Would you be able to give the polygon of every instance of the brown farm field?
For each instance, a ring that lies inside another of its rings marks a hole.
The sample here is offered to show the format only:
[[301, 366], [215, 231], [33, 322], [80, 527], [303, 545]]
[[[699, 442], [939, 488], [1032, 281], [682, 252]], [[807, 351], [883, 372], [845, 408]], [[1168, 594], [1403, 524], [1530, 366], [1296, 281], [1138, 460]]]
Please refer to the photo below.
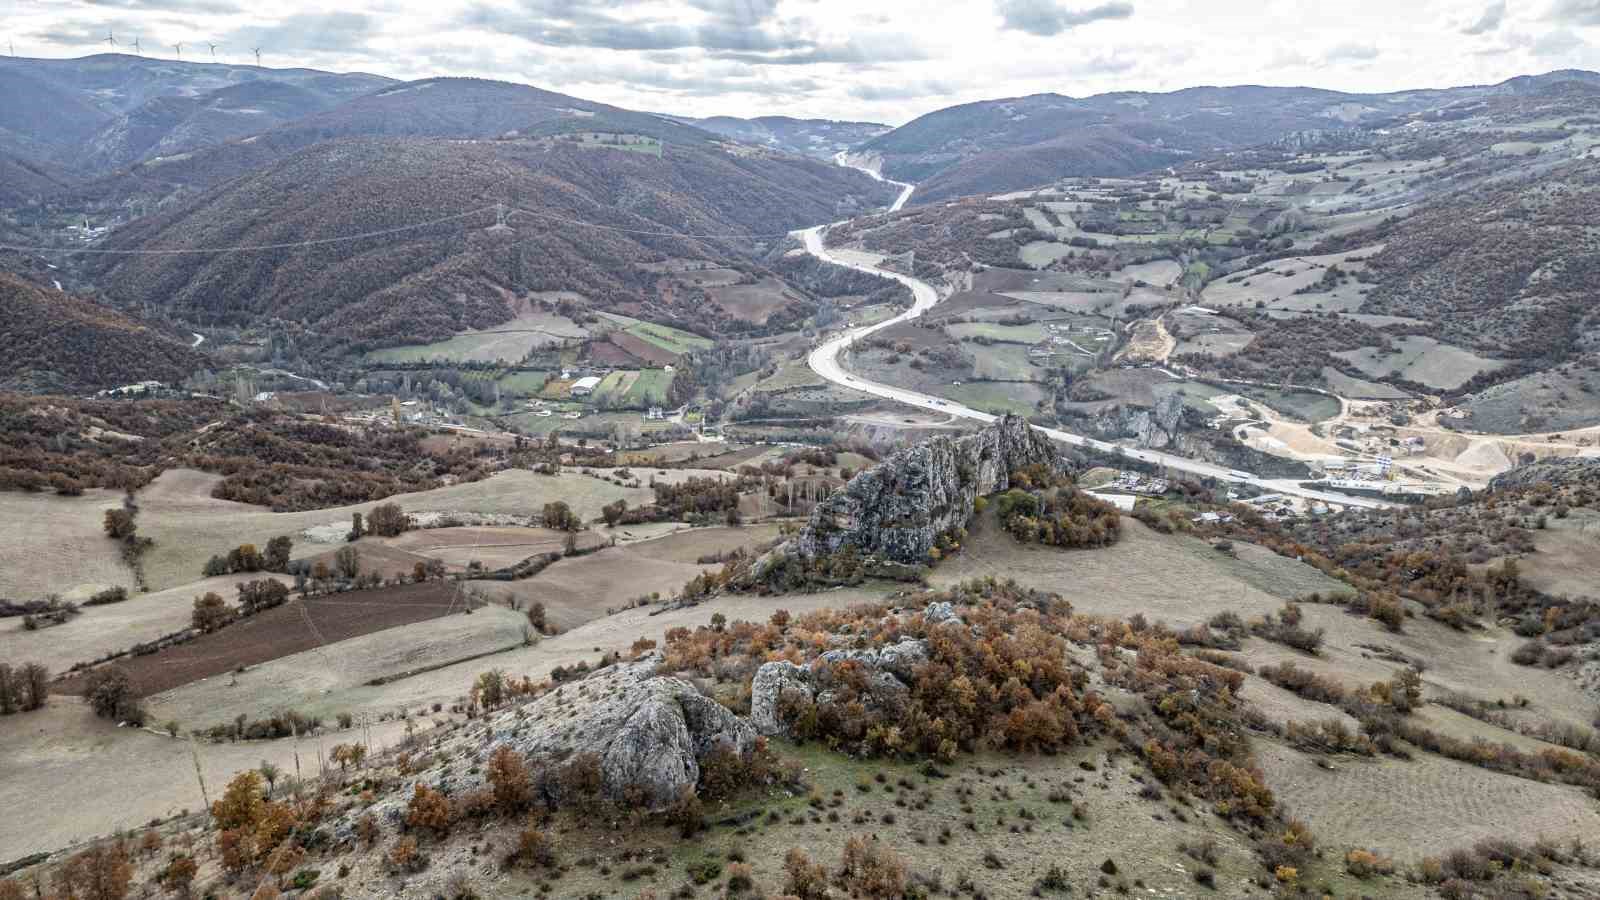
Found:
[[[288, 534], [296, 540], [295, 557], [311, 556], [323, 549], [305, 541], [300, 532], [312, 528], [330, 528], [335, 533], [348, 525], [354, 512], [368, 513], [375, 503], [303, 512], [275, 513], [263, 508], [215, 499], [208, 495], [218, 477], [190, 470], [171, 470], [158, 477], [140, 496], [139, 532], [156, 541], [146, 558], [147, 576], [153, 589], [171, 588], [199, 578], [206, 559], [245, 542], [262, 547], [274, 536]], [[647, 488], [631, 488], [572, 471], [553, 476], [539, 475], [527, 470], [506, 470], [481, 481], [391, 497], [385, 501], [399, 504], [408, 514], [424, 511], [537, 514], [545, 502], [564, 500], [584, 519], [598, 518], [602, 506], [621, 498], [633, 507], [651, 501], [655, 495]], [[25, 561], [10, 548], [0, 549], [0, 571]], [[706, 472], [675, 469], [670, 477], [682, 478]]]
[[[152, 694], [228, 672], [393, 627], [436, 618], [460, 607], [458, 584], [447, 580], [291, 600], [287, 603], [188, 642], [148, 655], [132, 657], [121, 661], [143, 693]], [[60, 693], [76, 693], [82, 691], [82, 678], [71, 678], [57, 684]]]
[[112, 585], [134, 587], [133, 572], [120, 560], [119, 547], [103, 533], [104, 510], [122, 507], [121, 493], [92, 488], [79, 497], [12, 491], [0, 492], [0, 598], [19, 600], [41, 599], [52, 592], [67, 595], [85, 593]]
[[[477, 560], [490, 570], [511, 566], [535, 554], [562, 552], [568, 533], [553, 529], [505, 526], [469, 527], [413, 530], [394, 538], [382, 539], [382, 545], [387, 549], [415, 557], [437, 559], [456, 569], [465, 570], [472, 561]], [[582, 549], [591, 549], [603, 545], [605, 539], [592, 530], [577, 533], [577, 544]], [[360, 545], [365, 547], [369, 541], [363, 540]]]

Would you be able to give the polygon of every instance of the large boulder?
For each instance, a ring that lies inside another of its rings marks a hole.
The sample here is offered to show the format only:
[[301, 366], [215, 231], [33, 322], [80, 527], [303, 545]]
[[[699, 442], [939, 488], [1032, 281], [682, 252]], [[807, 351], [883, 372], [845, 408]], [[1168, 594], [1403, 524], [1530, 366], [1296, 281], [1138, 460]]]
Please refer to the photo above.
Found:
[[652, 654], [639, 661], [614, 665], [576, 683], [564, 685], [530, 704], [497, 717], [492, 726], [495, 738], [482, 749], [483, 760], [503, 745], [536, 759], [563, 759], [586, 751], [599, 756], [603, 792], [613, 799], [641, 797], [655, 809], [671, 803], [684, 787], [698, 784], [701, 763], [716, 749], [723, 746], [745, 756], [753, 749], [757, 736], [751, 725], [680, 678], [654, 675], [660, 654]]
[[853, 478], [846, 486], [819, 504], [800, 533], [778, 552], [809, 558], [827, 556], [849, 547], [866, 557], [901, 564], [925, 564], [940, 535], [968, 524], [978, 497], [1010, 489], [1012, 472], [1037, 464], [1059, 474], [1070, 468], [1051, 443], [1019, 417], [1007, 415], [981, 431], [958, 439], [941, 436], [897, 453]]

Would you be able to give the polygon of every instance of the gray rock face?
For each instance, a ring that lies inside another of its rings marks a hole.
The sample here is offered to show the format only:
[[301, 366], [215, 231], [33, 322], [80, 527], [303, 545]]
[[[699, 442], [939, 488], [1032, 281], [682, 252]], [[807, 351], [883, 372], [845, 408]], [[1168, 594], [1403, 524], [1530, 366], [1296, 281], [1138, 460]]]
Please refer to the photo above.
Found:
[[928, 659], [925, 641], [907, 638], [894, 645], [874, 650], [832, 650], [824, 652], [813, 667], [803, 667], [787, 661], [768, 662], [758, 669], [753, 679], [750, 722], [763, 735], [787, 735], [789, 727], [781, 712], [780, 699], [786, 694], [822, 704], [833, 699], [835, 686], [829, 674], [832, 665], [855, 661], [869, 670], [865, 701], [869, 712], [892, 718], [898, 714], [908, 699], [915, 667]]
[[786, 728], [779, 713], [779, 700], [785, 694], [793, 694], [807, 701], [814, 699], [809, 670], [788, 661], [776, 661], [764, 664], [757, 671], [752, 682], [752, 690], [750, 722], [758, 733], [768, 736], [783, 734]]
[[784, 549], [807, 558], [829, 555], [850, 546], [867, 557], [905, 564], [924, 564], [939, 535], [968, 523], [977, 497], [1009, 489], [1011, 472], [1038, 463], [1060, 473], [1068, 468], [1048, 439], [1034, 431], [1020, 417], [1006, 416], [982, 431], [959, 439], [938, 437], [898, 453], [856, 476], [842, 489], [817, 506], [803, 530]]
[[745, 755], [751, 751], [757, 736], [750, 724], [711, 699], [703, 696], [686, 680], [653, 675], [659, 656], [653, 653], [637, 662], [616, 665], [584, 680], [563, 687], [518, 710], [500, 715], [491, 725], [495, 738], [480, 753], [483, 760], [504, 745], [535, 758], [559, 759], [589, 751], [599, 756], [604, 790], [612, 799], [622, 799], [629, 787], [639, 788], [653, 808], [669, 804], [683, 787], [698, 783], [701, 761], [721, 745]]

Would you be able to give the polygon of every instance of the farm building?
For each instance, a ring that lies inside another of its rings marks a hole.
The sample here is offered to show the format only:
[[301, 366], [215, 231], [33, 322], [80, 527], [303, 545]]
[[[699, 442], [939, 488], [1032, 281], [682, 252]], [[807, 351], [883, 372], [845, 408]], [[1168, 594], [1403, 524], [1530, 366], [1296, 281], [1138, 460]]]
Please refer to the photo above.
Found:
[[573, 382], [570, 389], [570, 394], [575, 397], [591, 395], [594, 391], [601, 383], [602, 379], [598, 376], [586, 376]]

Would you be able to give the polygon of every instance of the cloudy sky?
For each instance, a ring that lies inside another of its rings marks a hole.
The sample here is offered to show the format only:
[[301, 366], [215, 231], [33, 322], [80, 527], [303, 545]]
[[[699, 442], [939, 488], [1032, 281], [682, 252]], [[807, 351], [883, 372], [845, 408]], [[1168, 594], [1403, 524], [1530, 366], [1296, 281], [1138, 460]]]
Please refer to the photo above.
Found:
[[261, 47], [264, 65], [366, 71], [403, 79], [439, 75], [470, 75], [518, 81], [628, 107], [692, 115], [797, 115], [901, 123], [928, 111], [964, 101], [1050, 91], [1077, 96], [1111, 90], [1168, 90], [1200, 84], [1308, 85], [1361, 92], [1478, 83], [1566, 67], [1600, 68], [1600, 0], [1203, 0], [645, 0], [381, 0], [340, 6], [310, 0], [12, 0], [6, 22], [17, 55], [59, 57], [102, 51], [109, 31], [125, 44], [137, 36], [146, 54], [171, 58], [181, 40], [183, 59], [210, 60], [213, 41], [219, 61], [249, 62], [249, 48]]

